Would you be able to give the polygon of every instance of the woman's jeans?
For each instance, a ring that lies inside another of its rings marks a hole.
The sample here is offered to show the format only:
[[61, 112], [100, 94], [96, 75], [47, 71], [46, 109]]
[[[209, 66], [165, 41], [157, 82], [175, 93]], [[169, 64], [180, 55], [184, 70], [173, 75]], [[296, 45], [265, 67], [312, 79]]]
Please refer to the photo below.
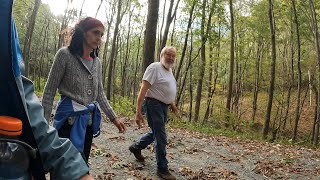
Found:
[[139, 149], [144, 149], [154, 141], [155, 141], [156, 154], [157, 166], [159, 171], [164, 172], [168, 172], [168, 162], [166, 158], [166, 154], [167, 136], [165, 126], [167, 119], [167, 117], [168, 105], [158, 100], [151, 98], [146, 98], [143, 104], [143, 108], [144, 112], [147, 117], [148, 124], [151, 129], [151, 130], [142, 137], [138, 143], [136, 143], [136, 147]]

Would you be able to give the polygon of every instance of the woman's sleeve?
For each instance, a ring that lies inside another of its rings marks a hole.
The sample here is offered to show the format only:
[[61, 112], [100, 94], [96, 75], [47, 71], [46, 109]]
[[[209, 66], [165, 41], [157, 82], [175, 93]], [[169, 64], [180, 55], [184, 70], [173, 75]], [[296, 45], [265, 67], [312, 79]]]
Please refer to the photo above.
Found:
[[97, 102], [98, 102], [100, 107], [105, 114], [106, 114], [108, 118], [112, 121], [117, 117], [114, 111], [109, 103], [107, 98], [104, 93], [103, 88], [101, 76], [102, 75], [101, 70], [101, 64], [99, 64], [99, 68], [98, 81], [98, 93]]
[[54, 98], [57, 90], [63, 77], [65, 71], [66, 61], [67, 56], [62, 48], [56, 53], [53, 64], [50, 70], [49, 74], [44, 90], [42, 98], [42, 105], [44, 109], [44, 115], [45, 119], [49, 122], [50, 115], [51, 115]]

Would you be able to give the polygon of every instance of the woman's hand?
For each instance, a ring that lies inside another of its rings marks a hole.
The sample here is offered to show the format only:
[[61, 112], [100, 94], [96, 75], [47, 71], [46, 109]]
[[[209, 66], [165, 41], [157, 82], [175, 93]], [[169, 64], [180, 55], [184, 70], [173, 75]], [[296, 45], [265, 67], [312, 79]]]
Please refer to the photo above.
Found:
[[126, 130], [126, 128], [124, 124], [119, 118], [115, 118], [113, 121], [113, 123], [118, 129], [120, 133], [124, 133]]

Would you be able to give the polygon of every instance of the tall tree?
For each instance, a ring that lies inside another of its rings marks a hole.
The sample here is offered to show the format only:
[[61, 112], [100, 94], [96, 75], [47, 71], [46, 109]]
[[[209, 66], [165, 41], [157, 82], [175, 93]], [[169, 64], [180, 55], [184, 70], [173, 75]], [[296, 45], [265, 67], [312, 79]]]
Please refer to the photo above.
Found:
[[298, 78], [298, 84], [297, 82], [298, 87], [297, 92], [297, 103], [295, 113], [295, 122], [294, 129], [292, 137], [292, 141], [295, 142], [297, 137], [298, 123], [299, 123], [300, 115], [300, 109], [301, 99], [300, 101], [301, 95], [301, 82], [302, 84], [301, 75], [301, 67], [300, 63], [301, 55], [300, 49], [301, 45], [300, 42], [299, 23], [297, 15], [295, 0], [292, 0], [292, 4], [294, 16], [295, 27], [297, 39], [297, 60]]
[[274, 90], [275, 84], [275, 77], [276, 57], [276, 51], [275, 32], [275, 23], [273, 13], [273, 5], [272, 0], [269, 0], [269, 7], [268, 11], [269, 17], [269, 22], [271, 39], [272, 51], [272, 58], [270, 76], [270, 84], [269, 88], [268, 99], [267, 110], [265, 115], [265, 119], [263, 131], [263, 138], [266, 139], [269, 131], [270, 122], [271, 114], [273, 99]]
[[181, 68], [183, 63], [187, 48], [188, 38], [189, 34], [189, 30], [190, 30], [193, 18], [193, 12], [197, 1], [195, 0], [193, 0], [192, 4], [190, 9], [188, 22], [185, 38], [183, 48], [182, 50], [180, 59], [178, 63], [177, 69], [175, 75], [175, 79], [178, 81], [180, 74]]
[[233, 87], [234, 62], [234, 35], [234, 23], [233, 6], [233, 1], [231, 0], [229, 0], [230, 22], [231, 31], [230, 38], [231, 36], [230, 47], [230, 56], [229, 71], [228, 90], [226, 106], [226, 110], [230, 113], [231, 107], [231, 103]]
[[313, 0], [309, 0], [310, 9], [311, 15], [311, 19], [312, 27], [314, 38], [315, 47], [317, 56], [317, 61], [318, 79], [318, 88], [317, 105], [317, 109], [316, 114], [317, 112], [316, 118], [317, 116], [317, 122], [315, 128], [314, 139], [313, 143], [314, 145], [318, 145], [319, 138], [320, 120], [320, 52], [319, 35], [317, 21], [317, 16], [315, 8], [314, 1]]
[[148, 12], [146, 26], [144, 41], [143, 56], [143, 71], [152, 63], [153, 63], [155, 59], [154, 55], [155, 51], [156, 36], [157, 28], [158, 17], [159, 7], [159, 0], [148, 0]]
[[69, 9], [70, 1], [72, 0], [67, 0], [67, 4], [64, 14], [60, 28], [59, 37], [58, 44], [58, 48], [61, 48], [63, 46], [64, 40], [66, 33], [66, 31], [69, 21], [70, 10]]
[[[207, 23], [205, 22], [206, 18], [205, 14], [206, 10], [206, 6], [207, 0], [203, 0], [202, 9], [201, 31], [201, 59], [199, 72], [200, 70], [197, 85], [196, 100], [194, 117], [193, 119], [195, 122], [198, 121], [199, 117], [199, 113], [202, 95], [203, 81], [205, 72], [206, 64], [206, 42], [208, 38], [208, 35], [211, 30], [211, 18], [214, 10], [215, 4], [216, 1], [211, 2], [210, 7], [210, 9]], [[205, 26], [207, 26], [206, 30], [205, 31]]]
[[31, 43], [32, 41], [33, 32], [34, 32], [35, 23], [38, 11], [39, 8], [41, 3], [41, 0], [35, 0], [33, 10], [30, 18], [29, 23], [25, 37], [23, 52], [23, 58], [25, 62], [25, 72], [28, 77], [29, 71], [29, 65], [30, 59], [29, 59]]
[[109, 0], [109, 3], [107, 7], [111, 8], [110, 9], [106, 9], [106, 16], [107, 26], [106, 24], [107, 29], [105, 34], [106, 38], [106, 39], [103, 50], [103, 55], [102, 60], [103, 58], [102, 67], [103, 86], [106, 87], [105, 82], [106, 84], [107, 66], [108, 66], [107, 62], [107, 56], [109, 44], [110, 34], [111, 25], [112, 25], [114, 18], [114, 14], [116, 10], [116, 1], [112, 1], [111, 3]]
[[103, 0], [101, 0], [99, 5], [95, 14], [95, 17], [97, 17], [97, 15], [103, 2]]
[[122, 3], [125, 3], [122, 1], [118, 1], [117, 11], [117, 15], [116, 19], [114, 32], [112, 42], [112, 47], [110, 56], [109, 61], [108, 75], [107, 80], [107, 84], [106, 95], [109, 100], [111, 96], [111, 88], [113, 85], [112, 81], [113, 77], [114, 64], [116, 59], [116, 55], [117, 47], [116, 48], [117, 41], [117, 37], [119, 29], [119, 25], [121, 21], [124, 14], [125, 13], [121, 13], [122, 7]]
[[80, 10], [79, 14], [79, 18], [81, 18], [82, 14], [83, 7], [85, 2], [85, 0], [83, 0]]
[[174, 11], [172, 13], [174, 2], [174, 0], [170, 0], [170, 3], [168, 12], [166, 20], [166, 24], [161, 40], [162, 40], [161, 42], [160, 49], [158, 50], [162, 51], [161, 50], [166, 44], [166, 43], [168, 36], [169, 29], [172, 22], [172, 21], [176, 15], [177, 10], [180, 0], [177, 1]]
[[255, 66], [254, 89], [253, 99], [252, 106], [252, 117], [251, 115], [252, 122], [254, 122], [256, 117], [257, 105], [258, 96], [259, 90], [259, 83], [261, 75], [261, 69], [260, 64], [263, 48], [264, 44], [263, 44], [262, 40], [257, 40], [257, 49], [255, 61]]

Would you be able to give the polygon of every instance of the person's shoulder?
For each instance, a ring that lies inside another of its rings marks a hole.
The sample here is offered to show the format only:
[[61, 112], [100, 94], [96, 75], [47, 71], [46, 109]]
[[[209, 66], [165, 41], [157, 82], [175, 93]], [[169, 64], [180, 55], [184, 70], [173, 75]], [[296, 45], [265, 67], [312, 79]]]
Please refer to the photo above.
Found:
[[60, 48], [57, 52], [57, 54], [70, 54], [70, 52], [68, 48], [69, 47], [64, 47]]
[[149, 68], [157, 68], [161, 66], [160, 62], [155, 62], [151, 63], [148, 67]]

